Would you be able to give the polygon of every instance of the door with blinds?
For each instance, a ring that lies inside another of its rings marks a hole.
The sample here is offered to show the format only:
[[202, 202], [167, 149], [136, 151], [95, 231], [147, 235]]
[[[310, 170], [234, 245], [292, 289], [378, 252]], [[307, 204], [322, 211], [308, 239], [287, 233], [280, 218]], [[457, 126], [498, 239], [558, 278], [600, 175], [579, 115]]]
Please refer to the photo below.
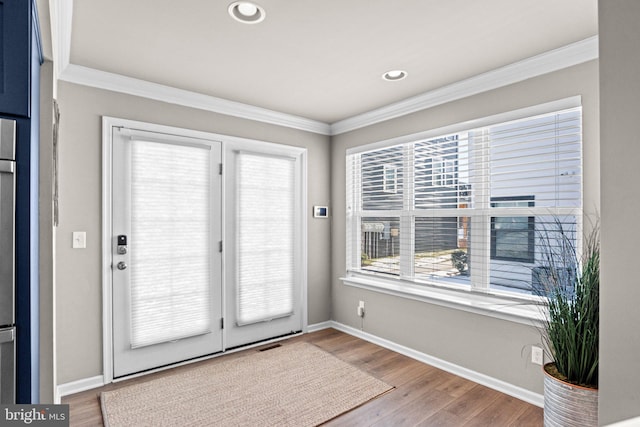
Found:
[[225, 256], [227, 260], [225, 271], [225, 347], [232, 348], [302, 331], [303, 326], [303, 294], [306, 277], [303, 266], [305, 260], [303, 197], [304, 173], [304, 150], [295, 148], [263, 143], [248, 144], [245, 140], [242, 144], [229, 143], [225, 150], [225, 181], [226, 195]]
[[113, 127], [112, 144], [112, 244], [113, 364], [114, 378], [222, 351], [222, 258], [219, 246], [221, 238], [221, 179], [219, 171], [221, 160], [221, 144], [217, 142]]

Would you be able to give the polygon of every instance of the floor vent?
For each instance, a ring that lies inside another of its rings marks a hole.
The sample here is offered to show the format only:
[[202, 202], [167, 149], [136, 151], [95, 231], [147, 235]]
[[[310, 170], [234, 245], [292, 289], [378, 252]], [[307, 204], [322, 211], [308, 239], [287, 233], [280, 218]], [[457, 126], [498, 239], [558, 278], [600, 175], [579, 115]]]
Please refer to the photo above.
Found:
[[275, 344], [273, 345], [259, 349], [257, 350], [260, 352], [262, 352], [273, 349], [280, 347], [281, 347], [281, 344]]

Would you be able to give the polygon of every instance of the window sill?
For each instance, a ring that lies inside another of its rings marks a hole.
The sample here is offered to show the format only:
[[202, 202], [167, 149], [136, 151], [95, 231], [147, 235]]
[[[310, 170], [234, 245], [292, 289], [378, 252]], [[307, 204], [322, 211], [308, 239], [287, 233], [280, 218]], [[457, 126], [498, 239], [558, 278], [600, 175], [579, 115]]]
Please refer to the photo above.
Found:
[[344, 284], [355, 287], [404, 298], [415, 300], [472, 313], [482, 315], [535, 327], [539, 327], [545, 319], [541, 307], [532, 299], [519, 299], [463, 290], [451, 289], [427, 284], [423, 285], [400, 279], [390, 279], [355, 273], [350, 273], [345, 277], [341, 278]]

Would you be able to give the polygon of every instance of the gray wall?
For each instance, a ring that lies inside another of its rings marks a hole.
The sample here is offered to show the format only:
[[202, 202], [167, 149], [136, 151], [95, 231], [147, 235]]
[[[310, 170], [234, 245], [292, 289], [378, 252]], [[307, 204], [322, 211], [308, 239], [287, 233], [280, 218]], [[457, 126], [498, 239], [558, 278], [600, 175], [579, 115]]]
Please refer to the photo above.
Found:
[[640, 47], [640, 3], [636, 0], [599, 1], [601, 132], [601, 183], [602, 187], [601, 242], [601, 325], [600, 344], [599, 421], [602, 425], [640, 415], [640, 287], [634, 273], [638, 260], [638, 244], [640, 236], [637, 219], [640, 206], [638, 187], [640, 180], [640, 145], [638, 129], [640, 114]]
[[[339, 279], [345, 272], [345, 152], [347, 148], [577, 95], [583, 96], [585, 207], [592, 212], [598, 208], [600, 199], [598, 93], [598, 61], [588, 63], [337, 136], [329, 143], [328, 137], [240, 119], [121, 94], [60, 82], [57, 95], [61, 106], [60, 166], [60, 225], [56, 231], [55, 262], [56, 299], [57, 383], [61, 384], [102, 374], [101, 224], [101, 117], [105, 115], [306, 147], [309, 151], [309, 205], [332, 205], [332, 221], [314, 220], [309, 209], [309, 296], [309, 325], [332, 319], [431, 355], [538, 393], [543, 392], [540, 368], [529, 363], [528, 346], [541, 342], [535, 328], [510, 322], [346, 286]], [[72, 231], [87, 231], [87, 250], [71, 249]], [[362, 326], [355, 310], [358, 300], [366, 300], [367, 315]]]
[[[332, 296], [333, 320], [420, 351], [483, 374], [496, 378], [537, 393], [542, 393], [541, 368], [530, 363], [529, 345], [540, 343], [540, 335], [534, 327], [365, 290], [344, 285], [339, 278], [345, 275], [345, 152], [347, 148], [431, 129], [577, 95], [582, 95], [584, 146], [584, 204], [586, 209], [592, 212], [599, 207], [599, 131], [598, 108], [598, 62], [593, 61], [546, 75], [340, 135], [334, 137], [332, 143], [332, 202], [334, 214], [332, 236]], [[366, 316], [362, 324], [355, 312], [359, 300], [365, 300]]]
[[[60, 223], [56, 231], [56, 244], [55, 248], [57, 381], [61, 384], [102, 374], [101, 191], [101, 119], [103, 115], [166, 125], [304, 147], [308, 149], [308, 324], [330, 320], [330, 221], [311, 218], [311, 205], [329, 205], [330, 195], [329, 177], [330, 163], [330, 150], [329, 137], [169, 104], [127, 95], [61, 82], [57, 88], [61, 114], [60, 137]], [[73, 231], [87, 231], [87, 249], [71, 249]]]

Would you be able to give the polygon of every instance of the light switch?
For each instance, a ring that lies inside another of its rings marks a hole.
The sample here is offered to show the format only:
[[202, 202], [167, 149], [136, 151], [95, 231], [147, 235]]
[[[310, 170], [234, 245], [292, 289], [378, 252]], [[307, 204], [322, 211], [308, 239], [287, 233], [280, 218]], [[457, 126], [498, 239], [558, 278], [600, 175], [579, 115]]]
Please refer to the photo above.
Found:
[[75, 249], [82, 249], [86, 248], [86, 232], [82, 231], [76, 231], [78, 232], [73, 232], [72, 243], [72, 247]]

